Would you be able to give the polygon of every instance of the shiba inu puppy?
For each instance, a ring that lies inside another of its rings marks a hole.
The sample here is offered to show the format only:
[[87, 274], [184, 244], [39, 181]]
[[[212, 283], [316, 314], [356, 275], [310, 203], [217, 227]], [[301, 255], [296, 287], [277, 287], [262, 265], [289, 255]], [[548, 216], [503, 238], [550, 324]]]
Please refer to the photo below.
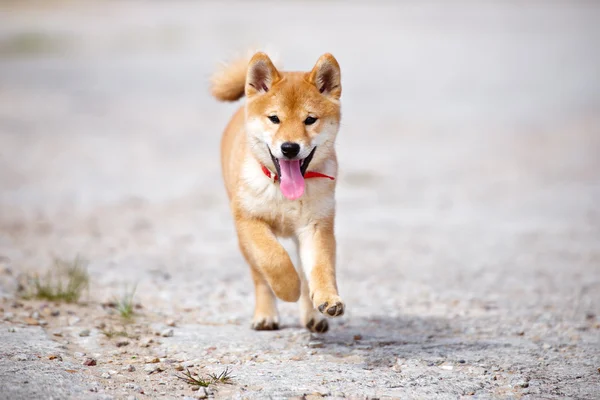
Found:
[[[336, 241], [334, 236], [335, 196], [337, 161], [334, 146], [340, 123], [341, 74], [339, 64], [331, 54], [323, 54], [310, 72], [280, 72], [267, 55], [259, 52], [251, 58], [226, 65], [212, 77], [212, 94], [220, 101], [235, 101], [246, 95], [246, 102], [233, 116], [223, 134], [221, 145], [222, 171], [238, 236], [240, 249], [250, 267], [255, 287], [256, 304], [251, 328], [258, 330], [279, 329], [279, 318], [275, 298], [290, 302], [300, 301], [300, 321], [310, 331], [322, 333], [328, 330], [327, 317], [343, 316], [345, 306], [338, 294], [336, 279]], [[297, 271], [288, 254], [278, 241], [278, 237], [293, 238], [298, 248], [301, 261]]]

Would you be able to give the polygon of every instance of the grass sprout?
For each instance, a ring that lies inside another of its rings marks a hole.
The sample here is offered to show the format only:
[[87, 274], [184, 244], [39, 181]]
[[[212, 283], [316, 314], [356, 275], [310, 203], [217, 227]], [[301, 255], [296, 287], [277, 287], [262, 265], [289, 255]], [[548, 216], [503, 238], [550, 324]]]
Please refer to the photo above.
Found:
[[234, 378], [231, 374], [231, 372], [228, 367], [219, 374], [210, 373], [208, 377], [204, 378], [200, 376], [195, 377], [190, 371], [189, 369], [182, 373], [183, 376], [176, 375], [177, 377], [190, 385], [201, 387], [207, 387], [211, 384], [232, 384], [232, 379]]
[[33, 298], [52, 301], [71, 303], [78, 302], [84, 290], [89, 289], [89, 275], [87, 269], [87, 264], [81, 258], [77, 257], [72, 260], [55, 259], [53, 266], [48, 272], [41, 277], [37, 274], [26, 278], [26, 281], [21, 288], [23, 298]]

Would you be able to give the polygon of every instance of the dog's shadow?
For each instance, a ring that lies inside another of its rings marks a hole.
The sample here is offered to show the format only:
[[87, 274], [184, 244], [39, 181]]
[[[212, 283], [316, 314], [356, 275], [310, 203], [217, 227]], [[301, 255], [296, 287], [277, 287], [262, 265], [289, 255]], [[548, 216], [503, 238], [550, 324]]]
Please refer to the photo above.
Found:
[[410, 316], [393, 317], [383, 316], [374, 316], [366, 318], [354, 318], [350, 321], [334, 324], [328, 334], [310, 336], [309, 347], [313, 347], [320, 353], [335, 357], [346, 357], [358, 355], [364, 364], [363, 369], [371, 369], [379, 367], [391, 367], [400, 359], [417, 359], [430, 365], [436, 365], [447, 361], [460, 363], [473, 354], [481, 354], [508, 345], [497, 341], [480, 339], [475, 335], [469, 335], [469, 326], [473, 321], [456, 318], [452, 319]]

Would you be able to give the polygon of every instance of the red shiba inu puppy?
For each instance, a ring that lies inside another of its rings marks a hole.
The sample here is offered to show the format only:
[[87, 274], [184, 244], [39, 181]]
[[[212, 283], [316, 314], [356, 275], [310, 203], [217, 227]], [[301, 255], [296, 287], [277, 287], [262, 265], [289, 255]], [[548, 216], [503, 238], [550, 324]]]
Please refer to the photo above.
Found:
[[[284, 72], [277, 70], [269, 57], [263, 53], [256, 53], [251, 59], [232, 63], [216, 73], [212, 80], [212, 95], [222, 101], [234, 101], [246, 95], [246, 104], [235, 113], [225, 130], [221, 144], [222, 170], [238, 236], [240, 249], [250, 267], [255, 287], [256, 302], [252, 328], [258, 330], [279, 329], [279, 318], [276, 306], [276, 297], [289, 302], [300, 301], [300, 320], [310, 331], [322, 333], [328, 331], [327, 317], [342, 316], [345, 306], [338, 294], [335, 266], [336, 260], [336, 243], [334, 235], [335, 195], [337, 161], [334, 146], [340, 123], [341, 74], [339, 64], [331, 54], [322, 55], [310, 72]], [[297, 245], [301, 261], [297, 272], [288, 254], [278, 241], [278, 237], [292, 237]]]

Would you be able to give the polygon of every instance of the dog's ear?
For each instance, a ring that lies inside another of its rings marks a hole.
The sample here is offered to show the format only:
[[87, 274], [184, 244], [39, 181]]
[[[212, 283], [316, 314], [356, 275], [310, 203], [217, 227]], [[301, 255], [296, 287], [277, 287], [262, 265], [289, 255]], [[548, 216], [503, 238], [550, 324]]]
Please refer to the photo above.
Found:
[[281, 79], [280, 75], [269, 57], [265, 53], [259, 52], [252, 57], [249, 63], [247, 71], [245, 89], [246, 96], [250, 97], [254, 95], [267, 92], [271, 89], [272, 85]]
[[324, 95], [337, 100], [341, 95], [341, 73], [339, 64], [332, 54], [326, 53], [320, 57], [310, 73], [309, 72], [308, 81], [312, 84]]

